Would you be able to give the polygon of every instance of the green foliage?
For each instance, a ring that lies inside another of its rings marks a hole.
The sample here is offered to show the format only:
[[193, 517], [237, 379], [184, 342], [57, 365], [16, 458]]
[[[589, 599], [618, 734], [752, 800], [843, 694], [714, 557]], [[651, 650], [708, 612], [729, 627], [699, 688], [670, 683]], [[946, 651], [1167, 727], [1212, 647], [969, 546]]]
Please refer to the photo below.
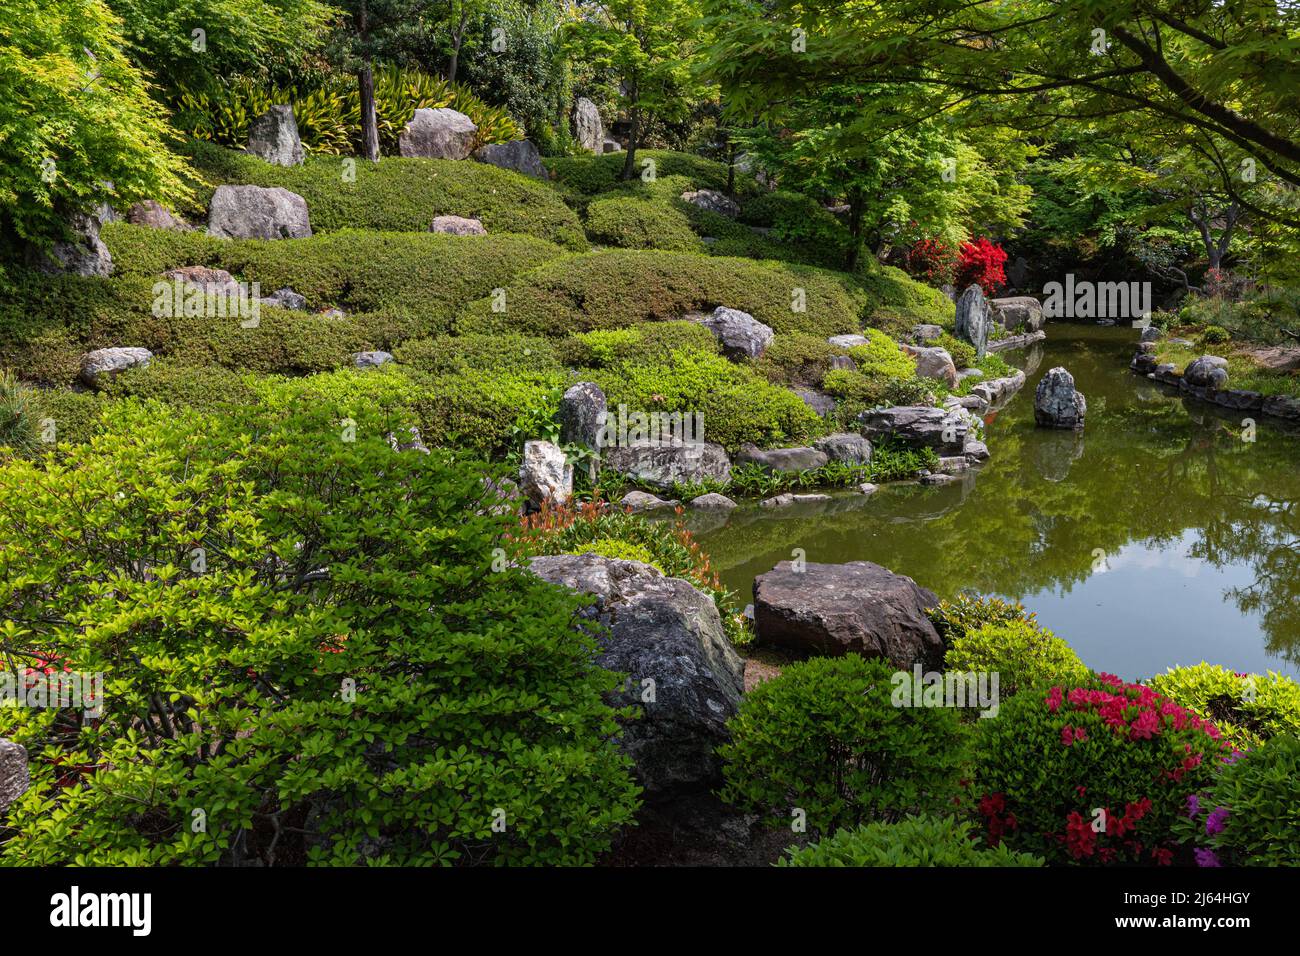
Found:
[[[488, 567], [510, 519], [483, 508], [482, 470], [444, 454], [394, 453], [383, 436], [387, 423], [366, 409], [303, 405], [304, 411], [230, 419], [128, 402], [114, 411], [104, 434], [43, 467], [16, 460], [0, 465], [0, 568], [6, 624], [0, 636], [8, 660], [57, 659], [77, 672], [104, 674], [103, 717], [91, 720], [70, 709], [0, 708], [0, 734], [29, 748], [33, 787], [10, 811], [0, 859], [12, 865], [589, 863], [609, 845], [611, 831], [630, 822], [637, 798], [628, 760], [615, 750], [616, 714], [601, 701], [617, 678], [590, 666], [596, 642], [572, 625], [582, 600], [512, 567], [494, 574]], [[356, 420], [355, 441], [342, 440], [345, 411]], [[190, 830], [194, 809], [205, 811], [206, 832]], [[495, 808], [506, 811], [506, 831], [493, 832]]]
[[[781, 334], [799, 332], [829, 336], [854, 328], [868, 298], [846, 277], [803, 266], [648, 250], [609, 250], [561, 259], [543, 266], [507, 285], [506, 310], [493, 313], [490, 297], [468, 304], [457, 323], [460, 332], [511, 329], [532, 334], [555, 335], [633, 325], [649, 321], [678, 319], [691, 312], [711, 312], [718, 304], [746, 311]], [[792, 311], [794, 289], [805, 289], [806, 312]]]
[[921, 470], [934, 470], [938, 464], [938, 453], [932, 448], [913, 448], [893, 440], [891, 435], [884, 440], [873, 443], [873, 451], [870, 469], [870, 480], [876, 483], [914, 478]]
[[662, 364], [675, 352], [681, 350], [715, 355], [718, 351], [717, 338], [701, 324], [690, 321], [664, 321], [613, 329], [599, 329], [575, 335], [564, 341], [561, 347], [566, 357], [566, 364], [592, 368], [611, 368], [623, 365], [645, 365]]
[[31, 389], [23, 385], [8, 371], [0, 370], [0, 448], [7, 448], [20, 453], [29, 451], [36, 446], [39, 436], [39, 412]]
[[1210, 325], [1202, 329], [1198, 337], [1199, 341], [1204, 345], [1215, 345], [1227, 343], [1231, 337], [1229, 332], [1221, 326], [1214, 325]]
[[[1200, 865], [1237, 866], [1300, 866], [1300, 739], [1290, 733], [1274, 737], [1259, 748], [1246, 753], [1229, 762], [1205, 792], [1199, 794], [1179, 828], [1184, 837], [1201, 848], [1196, 853]], [[1212, 855], [1202, 858], [1206, 849]]]
[[900, 349], [897, 342], [878, 329], [866, 329], [863, 333], [868, 340], [868, 344], [849, 348], [849, 355], [856, 363], [860, 372], [869, 377], [878, 377], [896, 379], [907, 379], [915, 376], [915, 362]]
[[985, 624], [953, 638], [945, 656], [945, 667], [948, 671], [997, 673], [1000, 699], [1004, 700], [1039, 683], [1076, 685], [1088, 677], [1089, 671], [1068, 644], [1048, 631], [1022, 620], [995, 624]]
[[602, 538], [578, 545], [569, 553], [578, 554], [592, 553], [613, 559], [635, 561], [651, 565], [661, 570], [649, 549], [644, 546], [614, 538]]
[[723, 799], [739, 808], [760, 814], [775, 827], [789, 827], [793, 811], [804, 810], [809, 833], [823, 834], [876, 819], [897, 820], [908, 813], [941, 808], [955, 793], [956, 775], [962, 757], [962, 729], [952, 708], [900, 707], [892, 703], [893, 688], [901, 681], [911, 681], [909, 672], [897, 672], [888, 662], [849, 655], [837, 658], [815, 658], [786, 667], [780, 676], [758, 685], [745, 696], [738, 714], [727, 724], [733, 741], [719, 749], [724, 761]]
[[977, 356], [975, 348], [967, 342], [958, 339], [946, 330], [934, 341], [926, 343], [930, 346], [943, 348], [948, 351], [957, 369], [964, 369], [974, 367], [977, 362]]
[[303, 196], [309, 206], [313, 232], [331, 232], [349, 229], [426, 232], [434, 217], [447, 214], [480, 219], [489, 233], [517, 233], [534, 236], [580, 252], [588, 247], [579, 220], [551, 188], [534, 179], [489, 164], [467, 161], [410, 159], [390, 157], [374, 163], [328, 158], [310, 158], [300, 167], [279, 167], [250, 156], [200, 142], [190, 143], [195, 166], [203, 172], [212, 186], [225, 183], [284, 187]]
[[0, 162], [6, 174], [0, 181], [0, 240], [10, 234], [42, 244], [65, 238], [63, 221], [70, 212], [88, 212], [108, 201], [124, 207], [143, 198], [174, 200], [185, 194], [179, 176], [184, 164], [166, 148], [172, 136], [162, 109], [149, 97], [148, 80], [123, 52], [125, 33], [107, 4], [98, 0], [13, 0], [0, 9]]
[[[347, 155], [360, 147], [360, 102], [356, 77], [342, 73], [313, 84], [279, 89], [248, 79], [219, 82], [195, 89], [182, 89], [176, 100], [179, 127], [197, 139], [239, 149], [247, 144], [249, 124], [274, 104], [292, 105], [303, 144], [309, 152], [327, 155]], [[417, 71], [389, 67], [374, 72], [375, 105], [382, 153], [397, 155], [400, 135], [419, 108], [451, 108], [468, 116], [478, 128], [475, 146], [503, 143], [522, 138], [523, 132], [503, 109], [486, 104], [466, 88]]]
[[1036, 616], [1018, 602], [1010, 603], [993, 596], [973, 596], [960, 594], [952, 600], [944, 600], [935, 608], [929, 609], [927, 613], [946, 646], [951, 647], [954, 641], [964, 637], [967, 633], [987, 626], [1012, 625], [1023, 623], [1033, 628], [1037, 628]]
[[[578, 195], [588, 197], [611, 190], [619, 185], [619, 174], [625, 161], [624, 154], [610, 154], [552, 158], [545, 161], [545, 165], [552, 171], [558, 184]], [[727, 183], [727, 168], [725, 164], [693, 154], [666, 150], [645, 149], [637, 153], [641, 162], [647, 159], [653, 160], [657, 178], [685, 177], [697, 188], [707, 188], [724, 191]], [[754, 194], [758, 188], [751, 177], [736, 175], [737, 189], [744, 194]]]
[[895, 823], [873, 823], [850, 830], [841, 830], [831, 837], [799, 849], [791, 848], [777, 865], [800, 867], [1041, 867], [1044, 861], [1039, 857], [1010, 851], [1006, 846], [989, 847], [979, 844], [971, 833], [971, 823], [951, 817], [910, 816]]
[[1254, 746], [1277, 735], [1300, 735], [1300, 684], [1283, 675], [1271, 672], [1264, 676], [1235, 673], [1225, 668], [1203, 662], [1195, 665], [1172, 668], [1148, 681], [1152, 688], [1215, 724], [1227, 737], [1242, 746]]
[[657, 249], [675, 251], [702, 252], [705, 246], [692, 230], [689, 219], [685, 214], [669, 205], [628, 196], [612, 195], [594, 200], [587, 207], [586, 227], [588, 236], [594, 243], [628, 249]]
[[997, 717], [978, 721], [974, 785], [990, 842], [1004, 841], [1014, 849], [1041, 855], [1050, 863], [1171, 863], [1181, 841], [1174, 829], [1186, 811], [1187, 796], [1206, 788], [1229, 748], [1212, 726], [1142, 685], [1126, 684], [1108, 674], [1078, 684], [1022, 692], [1005, 701]]
[[832, 359], [844, 352], [831, 344], [825, 338], [810, 334], [792, 333], [775, 338], [765, 352], [755, 363], [755, 367], [773, 383], [786, 385], [803, 384], [819, 388], [822, 384], [823, 378], [829, 370]]

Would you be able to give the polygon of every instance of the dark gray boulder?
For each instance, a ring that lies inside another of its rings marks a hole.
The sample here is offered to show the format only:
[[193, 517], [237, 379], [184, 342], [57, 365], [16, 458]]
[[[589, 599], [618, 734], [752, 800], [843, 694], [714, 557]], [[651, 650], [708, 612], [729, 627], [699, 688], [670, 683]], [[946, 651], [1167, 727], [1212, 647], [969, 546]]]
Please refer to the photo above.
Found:
[[814, 444], [817, 449], [827, 456], [828, 460], [854, 466], [870, 465], [872, 454], [872, 447], [870, 441], [858, 433], [835, 433], [816, 440]]
[[531, 141], [524, 139], [501, 144], [493, 144], [481, 147], [472, 153], [474, 160], [543, 180], [548, 180], [549, 176], [536, 147]]
[[956, 305], [955, 328], [956, 337], [974, 346], [978, 357], [983, 357], [986, 353], [993, 320], [991, 308], [980, 286], [972, 284], [963, 292]]
[[588, 554], [534, 557], [529, 569], [543, 579], [597, 599], [586, 613], [610, 629], [598, 637], [601, 647], [599, 666], [627, 675], [626, 682], [612, 696], [614, 706], [635, 705], [643, 711], [640, 717], [623, 723], [619, 744], [634, 762], [638, 776], [649, 797], [660, 798], [707, 789], [720, 782], [721, 764], [715, 750], [729, 739], [725, 722], [737, 712], [744, 689], [744, 664], [727, 640], [715, 602], [683, 579], [669, 578], [647, 564]]
[[745, 463], [756, 464], [770, 471], [785, 473], [794, 473], [822, 467], [828, 462], [828, 456], [825, 452], [809, 447], [798, 447], [771, 449], [760, 449], [750, 443], [738, 450], [736, 457], [737, 463]]
[[1055, 367], [1046, 374], [1037, 386], [1034, 405], [1035, 421], [1038, 426], [1078, 430], [1084, 427], [1086, 412], [1086, 401], [1083, 395], [1076, 390], [1073, 378], [1064, 367]]
[[36, 269], [47, 274], [64, 273], [83, 276], [105, 277], [112, 274], [114, 267], [110, 253], [100, 237], [100, 229], [110, 213], [108, 205], [102, 205], [95, 213], [72, 213], [66, 220], [67, 235], [46, 248], [29, 246], [28, 261]]
[[990, 299], [991, 310], [1006, 330], [1011, 332], [1028, 331], [1036, 331], [1042, 328], [1045, 320], [1041, 302], [1033, 296], [1016, 296]]
[[761, 357], [774, 338], [773, 328], [755, 319], [748, 313], [719, 305], [712, 314], [701, 321], [717, 338], [723, 353], [733, 361]]
[[567, 389], [560, 402], [557, 418], [561, 428], [561, 441], [566, 444], [579, 444], [597, 450], [601, 431], [605, 425], [607, 417], [607, 403], [605, 394], [596, 384], [589, 382], [580, 382]]
[[949, 410], [928, 406], [897, 406], [889, 408], [868, 410], [858, 418], [862, 434], [874, 442], [891, 435], [909, 447], [930, 447], [943, 454], [959, 454], [964, 447], [970, 428], [969, 419], [958, 409]]
[[789, 389], [795, 394], [818, 415], [823, 416], [831, 414], [836, 409], [836, 400], [831, 396], [811, 388], [803, 387], [796, 387]]
[[1188, 364], [1183, 373], [1183, 379], [1189, 386], [1212, 389], [1222, 389], [1228, 382], [1227, 360], [1221, 357], [1210, 355], [1203, 355]]
[[863, 561], [840, 564], [806, 563], [800, 571], [790, 562], [781, 562], [773, 570], [757, 577], [753, 585], [756, 639], [758, 645], [779, 648], [801, 655], [841, 656], [853, 652], [869, 658], [884, 658], [903, 670], [919, 663], [928, 668], [939, 668], [944, 654], [943, 642], [925, 612], [938, 604], [938, 598], [906, 576], [898, 575], [874, 563]]
[[285, 167], [302, 165], [304, 153], [292, 106], [288, 105], [273, 105], [267, 112], [256, 118], [250, 124], [247, 151], [269, 163]]
[[6, 739], [0, 739], [0, 814], [4, 813], [16, 800], [24, 794], [30, 785], [30, 777], [27, 751], [23, 746]]
[[731, 464], [725, 450], [720, 445], [704, 442], [688, 442], [677, 439], [602, 449], [603, 465], [619, 474], [629, 477], [644, 485], [664, 489], [669, 488], [675, 483], [701, 483], [709, 479], [725, 483], [731, 479]]

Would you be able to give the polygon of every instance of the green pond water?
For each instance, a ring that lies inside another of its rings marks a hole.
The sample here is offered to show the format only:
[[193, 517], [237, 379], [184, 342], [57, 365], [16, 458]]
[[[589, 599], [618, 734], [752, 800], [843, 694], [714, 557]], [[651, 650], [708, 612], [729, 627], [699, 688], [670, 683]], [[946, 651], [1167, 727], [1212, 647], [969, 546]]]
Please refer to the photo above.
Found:
[[[1133, 680], [1202, 660], [1243, 672], [1279, 671], [1300, 676], [1300, 435], [1259, 417], [1254, 442], [1243, 441], [1243, 413], [1232, 413], [1189, 399], [1127, 371], [1139, 332], [1130, 328], [1052, 323], [1045, 344], [1003, 357], [1026, 370], [1028, 383], [1008, 404], [985, 419], [991, 461], [949, 486], [929, 488], [909, 483], [886, 485], [871, 498], [845, 492], [830, 503], [772, 511], [746, 503], [720, 527], [708, 528], [709, 516], [692, 515], [701, 541], [728, 586], [750, 598], [753, 579], [802, 548], [808, 562], [872, 561], [910, 577], [945, 598], [964, 590], [1020, 600], [1049, 628], [1069, 642], [1089, 666]], [[1065, 365], [1088, 400], [1086, 428], [1081, 435], [1034, 427], [1033, 391], [1045, 371]]]

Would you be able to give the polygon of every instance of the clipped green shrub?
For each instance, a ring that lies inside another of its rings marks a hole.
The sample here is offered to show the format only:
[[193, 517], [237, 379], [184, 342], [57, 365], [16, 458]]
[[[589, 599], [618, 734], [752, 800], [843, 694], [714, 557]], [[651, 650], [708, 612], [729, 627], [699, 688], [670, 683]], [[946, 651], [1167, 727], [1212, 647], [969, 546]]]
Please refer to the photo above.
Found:
[[986, 624], [953, 637], [945, 656], [945, 667], [948, 671], [997, 673], [1000, 699], [1005, 700], [1019, 692], [1038, 684], [1047, 683], [1075, 685], [1089, 677], [1089, 670], [1065, 641], [1026, 621], [1011, 621], [1006, 623]]
[[597, 198], [587, 206], [586, 223], [587, 235], [593, 243], [627, 249], [654, 249], [693, 252], [703, 252], [705, 247], [693, 230], [688, 217], [670, 204], [622, 195], [611, 195]]
[[[827, 336], [854, 329], [868, 300], [849, 278], [804, 266], [651, 250], [606, 250], [549, 262], [507, 284], [504, 310], [494, 311], [491, 297], [471, 303], [456, 320], [460, 333], [507, 330], [551, 336], [633, 325], [648, 321], [677, 320], [692, 312], [711, 312], [718, 304], [742, 310], [773, 328], [778, 335], [797, 332]], [[806, 305], [806, 311], [795, 311], [794, 305]]]
[[955, 317], [955, 304], [940, 291], [918, 282], [896, 267], [874, 265], [860, 278], [873, 303], [869, 316], [870, 324], [897, 337], [905, 336], [915, 324], [937, 324], [952, 329]]
[[970, 631], [977, 630], [987, 625], [1006, 625], [1024, 623], [1032, 627], [1037, 628], [1036, 614], [1028, 612], [1020, 602], [1008, 602], [994, 596], [973, 596], [966, 594], [960, 594], [952, 600], [942, 600], [936, 608], [928, 609], [927, 613], [946, 646], [952, 646], [953, 642]]
[[394, 357], [402, 364], [436, 374], [458, 373], [479, 370], [501, 370], [547, 372], [560, 370], [560, 363], [555, 340], [523, 335], [459, 335], [409, 341], [398, 347]]
[[1202, 345], [1215, 345], [1227, 343], [1231, 340], [1231, 333], [1226, 329], [1221, 326], [1215, 325], [1209, 325], [1199, 331], [1198, 339]]
[[853, 829], [841, 830], [831, 837], [802, 848], [791, 848], [777, 865], [799, 867], [1041, 867], [1044, 863], [1041, 857], [1011, 851], [1005, 846], [989, 847], [975, 841], [971, 833], [971, 823], [951, 817], [910, 816], [895, 823], [873, 823]]
[[877, 329], [869, 328], [862, 333], [868, 340], [868, 344], [850, 347], [848, 354], [858, 366], [858, 371], [864, 375], [892, 379], [907, 379], [915, 377], [916, 369], [915, 361], [901, 350], [897, 342], [885, 333]]
[[843, 350], [831, 345], [824, 337], [799, 333], [775, 337], [765, 352], [755, 363], [756, 369], [774, 383], [787, 385], [798, 384], [820, 387], [833, 359], [838, 355], [843, 354]]
[[1277, 735], [1300, 736], [1300, 684], [1281, 674], [1270, 672], [1266, 675], [1237, 674], [1222, 667], [1202, 662], [1195, 665], [1172, 668], [1146, 681], [1154, 690], [1211, 721], [1230, 739], [1243, 746], [1254, 746]]
[[578, 545], [568, 553], [575, 554], [593, 553], [613, 559], [635, 561], [651, 565], [662, 571], [649, 549], [645, 546], [614, 538], [601, 538]]
[[434, 216], [451, 215], [480, 219], [490, 235], [513, 233], [532, 236], [578, 252], [588, 248], [578, 216], [549, 185], [530, 177], [476, 161], [435, 160], [386, 157], [378, 163], [315, 156], [296, 168], [268, 164], [251, 155], [198, 143], [191, 145], [194, 163], [210, 183], [197, 193], [202, 211], [217, 184], [245, 184], [283, 187], [302, 196], [307, 202], [314, 233], [361, 229], [401, 232], [426, 232]]
[[774, 827], [788, 827], [802, 810], [809, 834], [829, 835], [840, 828], [875, 820], [895, 821], [910, 813], [941, 808], [955, 796], [956, 776], [962, 760], [963, 730], [952, 708], [898, 707], [891, 700], [897, 682], [912, 680], [909, 672], [898, 672], [887, 662], [851, 654], [836, 658], [815, 658], [786, 667], [780, 676], [758, 685], [745, 696], [738, 714], [727, 724], [732, 740], [719, 751], [724, 760], [723, 799], [734, 806], [761, 815]]
[[[618, 678], [591, 666], [597, 643], [573, 624], [583, 600], [512, 566], [492, 574], [492, 556], [511, 520], [483, 508], [482, 469], [447, 455], [393, 452], [379, 418], [355, 409], [355, 441], [344, 440], [342, 409], [319, 404], [278, 416], [260, 410], [241, 420], [127, 402], [113, 410], [104, 433], [50, 468], [15, 460], [0, 464], [0, 574], [7, 582], [4, 617], [26, 621], [23, 634], [0, 633], [7, 660], [57, 660], [75, 672], [104, 674], [101, 716], [82, 720], [79, 708], [0, 708], [0, 735], [25, 745], [31, 757], [32, 788], [8, 810], [0, 865], [582, 864], [592, 862], [633, 815], [637, 792], [627, 759], [615, 749], [616, 713], [601, 701]], [[194, 832], [195, 810], [203, 810], [206, 827]]]
[[719, 350], [717, 338], [700, 323], [689, 321], [665, 321], [615, 329], [599, 329], [575, 335], [563, 341], [560, 347], [567, 365], [590, 368], [611, 368], [623, 365], [650, 365], [670, 363], [674, 353], [683, 350], [715, 355]]
[[1194, 858], [1200, 866], [1300, 866], [1300, 739], [1290, 733], [1272, 737], [1263, 746], [1240, 755], [1229, 762], [1207, 790], [1190, 798], [1179, 828], [1185, 839], [1195, 845]]
[[1149, 688], [1103, 674], [1071, 686], [1040, 687], [1013, 696], [1003, 704], [998, 717], [978, 721], [974, 785], [989, 842], [1040, 855], [1050, 863], [1167, 865], [1179, 858], [1181, 839], [1176, 830], [1190, 795], [1205, 790], [1232, 749], [1212, 725]]
[[[620, 178], [627, 154], [611, 154], [548, 158], [543, 162], [553, 172], [557, 183], [579, 195], [592, 196], [624, 185]], [[709, 188], [724, 192], [727, 181], [727, 168], [725, 164], [692, 154], [659, 149], [639, 149], [636, 156], [638, 181], [644, 173], [646, 159], [653, 163], [655, 178], [683, 177], [696, 188]], [[736, 190], [743, 195], [754, 195], [762, 189], [749, 175], [736, 174]]]

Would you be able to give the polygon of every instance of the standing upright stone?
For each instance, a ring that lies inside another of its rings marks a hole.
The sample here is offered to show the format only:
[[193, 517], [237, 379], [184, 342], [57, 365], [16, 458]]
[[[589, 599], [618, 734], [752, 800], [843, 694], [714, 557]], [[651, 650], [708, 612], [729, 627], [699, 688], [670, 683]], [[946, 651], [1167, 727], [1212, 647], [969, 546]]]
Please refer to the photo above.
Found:
[[603, 154], [605, 137], [604, 126], [599, 111], [596, 106], [590, 99], [583, 97], [578, 99], [574, 107], [572, 118], [574, 136], [583, 149], [598, 154]]
[[963, 292], [956, 305], [955, 327], [956, 337], [974, 346], [978, 357], [982, 357], [986, 354], [992, 320], [991, 309], [980, 286], [973, 283]]
[[457, 160], [463, 160], [470, 156], [477, 138], [478, 128], [468, 116], [450, 108], [418, 109], [399, 137], [399, 151], [401, 156], [406, 157]]
[[101, 225], [109, 216], [109, 208], [105, 203], [92, 213], [73, 213], [67, 219], [68, 238], [55, 242], [49, 248], [29, 247], [29, 261], [33, 267], [48, 274], [68, 273], [76, 275], [105, 277], [111, 274], [114, 268], [111, 255], [99, 235]]
[[1076, 390], [1072, 375], [1064, 367], [1055, 367], [1049, 371], [1039, 383], [1036, 390], [1034, 407], [1036, 424], [1045, 427], [1080, 430], [1084, 427], [1086, 411], [1086, 401], [1083, 395]]
[[253, 185], [220, 185], [215, 191], [209, 207], [208, 234], [218, 238], [277, 240], [312, 236], [308, 207], [302, 196], [281, 187], [261, 187]]
[[252, 121], [249, 132], [248, 152], [272, 164], [289, 167], [303, 164], [304, 153], [292, 106], [288, 105], [274, 105], [266, 112]]
[[534, 507], [539, 507], [547, 503], [558, 506], [566, 504], [573, 492], [573, 468], [567, 461], [562, 449], [550, 442], [538, 440], [525, 441], [519, 476], [519, 487]]
[[599, 439], [607, 418], [607, 403], [605, 394], [595, 383], [581, 382], [570, 387], [562, 397], [557, 416], [561, 429], [561, 441], [567, 444], [580, 444], [599, 451]]
[[2, 813], [28, 789], [30, 782], [27, 751], [23, 746], [8, 740], [0, 739], [0, 813]]

